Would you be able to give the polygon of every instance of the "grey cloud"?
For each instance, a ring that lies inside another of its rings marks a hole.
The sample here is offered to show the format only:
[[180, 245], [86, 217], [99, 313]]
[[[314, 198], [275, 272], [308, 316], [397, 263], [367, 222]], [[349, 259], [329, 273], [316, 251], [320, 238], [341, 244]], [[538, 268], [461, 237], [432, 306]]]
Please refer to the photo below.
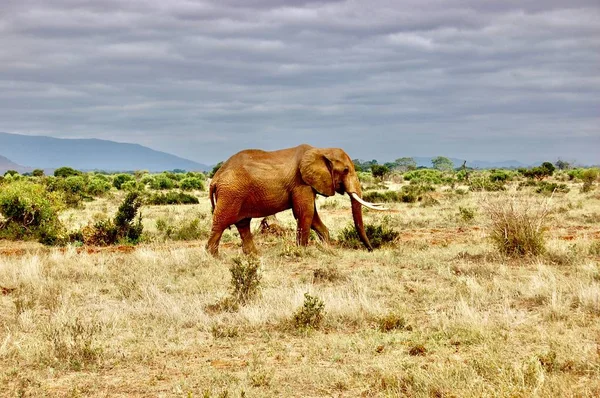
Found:
[[22, 0], [0, 4], [0, 46], [6, 50], [0, 53], [0, 130], [65, 137], [94, 137], [137, 142], [206, 163], [216, 162], [245, 147], [278, 148], [303, 142], [347, 148], [353, 157], [391, 159], [404, 155], [445, 155], [479, 158], [534, 160], [560, 157], [600, 163], [595, 145], [599, 141], [600, 55], [600, 8], [595, 1], [526, 1], [484, 2], [473, 0], [437, 1], [294, 1], [272, 0], [250, 1], [136, 1]]

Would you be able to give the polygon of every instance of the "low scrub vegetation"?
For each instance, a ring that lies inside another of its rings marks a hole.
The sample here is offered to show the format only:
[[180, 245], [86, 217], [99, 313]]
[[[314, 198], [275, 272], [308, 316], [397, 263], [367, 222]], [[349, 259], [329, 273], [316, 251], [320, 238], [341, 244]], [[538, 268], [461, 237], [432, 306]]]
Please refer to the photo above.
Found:
[[27, 239], [32, 240], [37, 240], [45, 244], [54, 244], [64, 236], [64, 227], [58, 218], [58, 213], [63, 205], [60, 195], [48, 191], [43, 185], [22, 181], [18, 181], [5, 187], [0, 190], [0, 227], [0, 238], [15, 240]]
[[[424, 397], [519, 396], [600, 396], [599, 322], [600, 310], [600, 197], [597, 178], [583, 179], [585, 168], [569, 176], [570, 169], [558, 170], [541, 180], [508, 170], [443, 170], [440, 184], [393, 180], [393, 165], [381, 185], [362, 192], [416, 193], [414, 202], [395, 199], [386, 203], [387, 212], [362, 211], [367, 232], [377, 250], [368, 253], [354, 233], [348, 196], [319, 199], [316, 210], [337, 242], [327, 246], [314, 234], [306, 248], [294, 244], [296, 222], [292, 210], [277, 214], [277, 222], [254, 219], [251, 228], [260, 257], [244, 257], [236, 227], [224, 231], [219, 258], [211, 257], [204, 248], [211, 226], [211, 209], [207, 194], [196, 188], [186, 192], [200, 199], [197, 205], [148, 206], [144, 199], [156, 193], [149, 184], [157, 174], [137, 172], [117, 190], [112, 181], [119, 174], [66, 172], [58, 176], [8, 174], [0, 180], [0, 234], [13, 240], [0, 239], [0, 395], [13, 396], [249, 396], [405, 396]], [[50, 224], [32, 224], [29, 211], [50, 203]], [[183, 189], [185, 179], [203, 176], [176, 171], [159, 174]], [[489, 184], [502, 183], [507, 190], [470, 190], [470, 181], [481, 177]], [[39, 229], [47, 226], [62, 247], [41, 246]], [[76, 207], [67, 204], [66, 189], [83, 193]], [[137, 231], [137, 246], [131, 234], [120, 234], [118, 225]], [[17, 239], [8, 225], [26, 225]], [[107, 187], [91, 194], [92, 181]], [[582, 192], [585, 181], [590, 181], [591, 191]], [[563, 193], [550, 184], [567, 185]], [[138, 198], [126, 200], [131, 189]], [[409, 171], [417, 165], [408, 163], [402, 165]]]
[[136, 244], [141, 239], [143, 230], [142, 219], [141, 215], [138, 215], [138, 211], [142, 203], [139, 193], [135, 192], [128, 193], [113, 219], [101, 220], [93, 224], [86, 226], [79, 231], [71, 234], [71, 240], [80, 241], [86, 245], [105, 246], [112, 245], [118, 243]]
[[318, 297], [305, 293], [303, 305], [295, 312], [292, 318], [293, 325], [298, 329], [303, 330], [317, 329], [321, 327], [326, 314], [324, 309], [326, 304]]
[[[380, 248], [384, 245], [393, 243], [400, 234], [392, 228], [386, 222], [379, 224], [364, 224], [366, 234], [371, 244], [374, 249]], [[341, 230], [338, 236], [338, 241], [342, 247], [357, 249], [364, 247], [363, 246], [354, 225], [348, 225], [347, 227]]]
[[170, 191], [166, 193], [156, 193], [151, 195], [146, 199], [146, 203], [152, 205], [169, 205], [192, 204], [198, 204], [199, 200], [196, 196], [182, 192], [174, 191]]

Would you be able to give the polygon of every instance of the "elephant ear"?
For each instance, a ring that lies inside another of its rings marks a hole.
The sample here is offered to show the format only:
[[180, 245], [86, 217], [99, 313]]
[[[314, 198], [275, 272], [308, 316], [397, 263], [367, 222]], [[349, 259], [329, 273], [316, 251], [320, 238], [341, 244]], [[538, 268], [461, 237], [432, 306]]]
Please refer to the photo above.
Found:
[[325, 196], [331, 196], [335, 195], [335, 192], [332, 175], [332, 164], [323, 151], [317, 148], [313, 148], [305, 152], [305, 153], [300, 162], [300, 172], [303, 180], [312, 187], [319, 193]]

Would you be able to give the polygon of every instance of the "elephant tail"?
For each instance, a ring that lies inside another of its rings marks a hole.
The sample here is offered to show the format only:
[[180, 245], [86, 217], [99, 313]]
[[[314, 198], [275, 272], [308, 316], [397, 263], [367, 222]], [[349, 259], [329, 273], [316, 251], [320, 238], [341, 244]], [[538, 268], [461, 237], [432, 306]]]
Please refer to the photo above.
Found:
[[216, 190], [216, 185], [212, 183], [211, 183], [209, 187], [209, 194], [211, 205], [211, 212], [215, 213], [214, 212], [215, 206], [215, 197], [214, 197]]

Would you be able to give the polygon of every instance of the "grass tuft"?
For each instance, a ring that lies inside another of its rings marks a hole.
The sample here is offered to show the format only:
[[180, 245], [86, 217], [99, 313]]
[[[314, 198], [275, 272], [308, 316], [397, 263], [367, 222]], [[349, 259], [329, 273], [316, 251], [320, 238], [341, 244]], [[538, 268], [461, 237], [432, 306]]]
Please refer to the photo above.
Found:
[[495, 247], [503, 254], [511, 256], [539, 255], [545, 252], [544, 230], [546, 222], [550, 211], [548, 202], [542, 203], [514, 197], [508, 200], [489, 201], [484, 206], [484, 211], [489, 218], [488, 229], [489, 235]]

